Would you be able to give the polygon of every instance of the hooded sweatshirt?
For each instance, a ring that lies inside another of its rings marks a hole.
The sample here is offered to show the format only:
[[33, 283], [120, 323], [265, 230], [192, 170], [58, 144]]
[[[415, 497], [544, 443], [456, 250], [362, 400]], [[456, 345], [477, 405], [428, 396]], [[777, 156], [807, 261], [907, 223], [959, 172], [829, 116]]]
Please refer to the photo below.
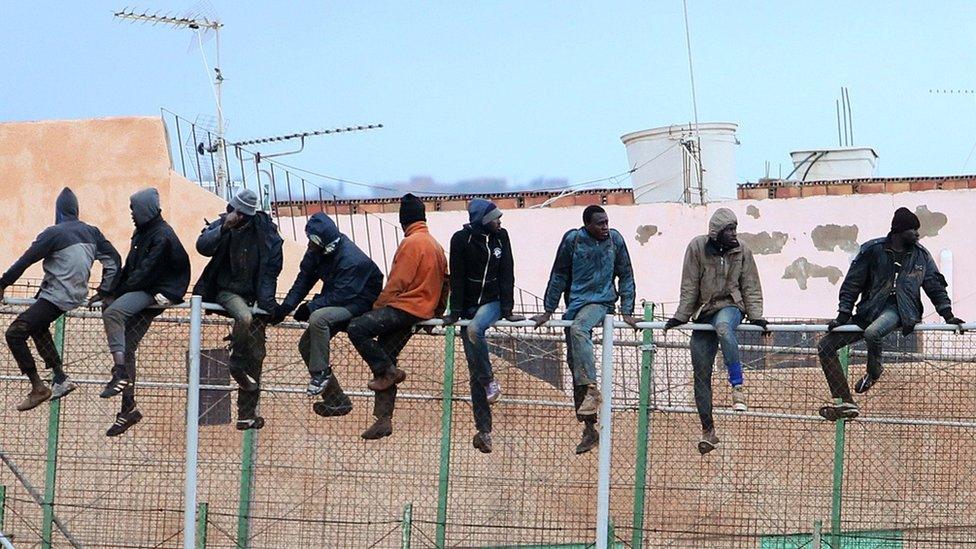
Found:
[[720, 208], [714, 212], [709, 222], [708, 234], [694, 238], [687, 247], [683, 264], [679, 305], [674, 315], [676, 319], [686, 322], [715, 312], [727, 306], [734, 306], [740, 309], [751, 319], [761, 318], [763, 305], [762, 292], [758, 270], [752, 252], [742, 244], [724, 250], [718, 242], [718, 235], [725, 227], [737, 222], [735, 214], [727, 208]]
[[406, 228], [405, 237], [399, 245], [395, 254], [387, 283], [374, 304], [374, 309], [389, 307], [400, 310], [422, 319], [429, 319], [442, 313], [446, 306], [448, 291], [448, 264], [443, 248], [430, 234], [426, 222], [419, 221], [413, 223]]
[[483, 218], [487, 212], [494, 212], [498, 216], [497, 209], [493, 203], [482, 199], [473, 199], [468, 208], [470, 222], [452, 236], [450, 247], [451, 312], [460, 318], [467, 311], [484, 304], [499, 301], [503, 317], [511, 316], [514, 306], [514, 261], [508, 233], [503, 228], [496, 232], [489, 231]]
[[171, 227], [162, 219], [158, 191], [154, 188], [147, 188], [130, 196], [130, 207], [136, 228], [131, 240], [129, 249], [115, 295], [119, 296], [127, 292], [143, 291], [152, 295], [161, 294], [174, 303], [182, 302], [190, 281], [190, 264], [187, 252]]
[[18, 280], [27, 268], [39, 261], [43, 261], [44, 276], [37, 297], [48, 301], [67, 312], [85, 303], [88, 296], [88, 283], [92, 266], [96, 258], [102, 265], [102, 279], [98, 289], [99, 293], [109, 296], [116, 285], [121, 261], [119, 254], [98, 228], [82, 222], [78, 219], [79, 210], [77, 198], [71, 190], [65, 187], [56, 200], [56, 224], [42, 231], [29, 248], [0, 279], [0, 287], [6, 288]]
[[336, 241], [335, 248], [326, 255], [319, 249], [308, 249], [300, 263], [300, 271], [282, 304], [287, 312], [292, 312], [318, 282], [322, 281], [322, 290], [308, 304], [310, 312], [326, 307], [344, 307], [355, 317], [369, 311], [382, 289], [383, 276], [377, 265], [353, 242], [340, 232], [331, 218], [323, 213], [316, 213], [309, 219], [305, 231], [310, 240], [317, 240], [324, 247]]

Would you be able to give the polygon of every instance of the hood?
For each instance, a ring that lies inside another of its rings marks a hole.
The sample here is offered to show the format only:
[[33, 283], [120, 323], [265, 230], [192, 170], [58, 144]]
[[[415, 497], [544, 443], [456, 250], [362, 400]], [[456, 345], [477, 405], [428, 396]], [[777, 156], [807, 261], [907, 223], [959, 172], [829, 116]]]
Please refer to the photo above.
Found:
[[79, 208], [77, 197], [70, 188], [65, 187], [56, 199], [56, 223], [61, 223], [67, 221], [74, 221], [78, 220]]
[[477, 230], [481, 229], [484, 225], [484, 220], [485, 216], [489, 211], [497, 209], [493, 203], [487, 200], [479, 198], [473, 198], [468, 205], [469, 220], [471, 227]]
[[716, 240], [719, 232], [732, 223], [737, 223], [737, 219], [734, 212], [726, 208], [720, 208], [714, 212], [709, 221], [709, 226], [708, 235], [711, 240]]
[[307, 236], [313, 241], [318, 240], [317, 244], [324, 246], [338, 238], [341, 233], [332, 219], [324, 213], [319, 212], [311, 216], [306, 225], [305, 230]]
[[147, 188], [134, 193], [130, 198], [130, 209], [136, 226], [141, 226], [154, 219], [161, 214], [160, 200], [157, 189], [153, 188]]

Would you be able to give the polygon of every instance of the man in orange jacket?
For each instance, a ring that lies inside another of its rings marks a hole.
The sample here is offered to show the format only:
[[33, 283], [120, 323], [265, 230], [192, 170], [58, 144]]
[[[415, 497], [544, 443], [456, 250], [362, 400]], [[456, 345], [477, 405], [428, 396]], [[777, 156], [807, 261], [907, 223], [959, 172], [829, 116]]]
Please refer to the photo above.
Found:
[[377, 439], [392, 435], [392, 418], [398, 384], [406, 379], [406, 373], [397, 367], [397, 357], [411, 336], [415, 323], [442, 315], [446, 307], [448, 290], [448, 264], [443, 248], [430, 234], [426, 222], [424, 204], [418, 197], [408, 193], [401, 198], [399, 217], [405, 236], [396, 251], [386, 285], [375, 302], [372, 310], [352, 320], [347, 329], [349, 339], [369, 366], [374, 376], [367, 386], [375, 392], [374, 409], [375, 423], [361, 434], [364, 439]]

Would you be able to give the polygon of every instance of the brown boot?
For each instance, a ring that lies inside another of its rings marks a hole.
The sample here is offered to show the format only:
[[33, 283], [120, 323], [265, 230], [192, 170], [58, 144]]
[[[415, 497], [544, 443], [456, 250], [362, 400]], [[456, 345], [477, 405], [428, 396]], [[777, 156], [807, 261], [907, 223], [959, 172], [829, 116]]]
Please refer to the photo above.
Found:
[[714, 428], [707, 430], [703, 430], [701, 439], [698, 444], [698, 449], [701, 455], [704, 455], [716, 449], [720, 441], [716, 435]]
[[397, 391], [396, 385], [383, 391], [379, 391], [375, 394], [374, 401], [374, 410], [373, 414], [376, 420], [370, 427], [361, 434], [362, 438], [368, 440], [374, 440], [390, 436], [393, 434], [392, 420], [394, 410]]
[[387, 369], [387, 371], [380, 375], [373, 378], [368, 384], [368, 388], [374, 391], [379, 392], [384, 391], [402, 382], [407, 378], [406, 373], [402, 370], [394, 366]]
[[21, 403], [16, 406], [17, 410], [22, 412], [30, 410], [38, 406], [49, 399], [52, 393], [50, 389], [44, 385], [32, 386], [32, 389]]
[[391, 436], [393, 431], [392, 422], [392, 418], [388, 417], [377, 417], [375, 422], [361, 434], [361, 438], [368, 440], [374, 440], [386, 437]]
[[587, 385], [584, 398], [577, 411], [578, 414], [582, 416], [594, 416], [598, 413], [602, 400], [602, 396], [596, 383]]
[[582, 454], [588, 452], [599, 445], [599, 432], [596, 430], [594, 422], [588, 421], [584, 423], [584, 428], [580, 442], [576, 448], [576, 454]]

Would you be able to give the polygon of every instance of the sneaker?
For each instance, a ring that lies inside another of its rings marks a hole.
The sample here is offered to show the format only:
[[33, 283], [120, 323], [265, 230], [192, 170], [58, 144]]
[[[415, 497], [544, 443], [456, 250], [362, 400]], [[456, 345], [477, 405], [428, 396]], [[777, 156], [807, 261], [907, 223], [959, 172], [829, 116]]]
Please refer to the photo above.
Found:
[[127, 378], [123, 372], [113, 368], [113, 374], [111, 379], [100, 394], [100, 398], [111, 398], [123, 392], [125, 388], [133, 383]]
[[855, 383], [855, 393], [862, 394], [866, 392], [877, 382], [879, 378], [875, 378], [866, 372], [865, 375]]
[[315, 396], [320, 394], [324, 391], [330, 380], [331, 376], [328, 372], [315, 372], [311, 378], [307, 390], [307, 394], [310, 396]]
[[258, 417], [247, 419], [238, 419], [236, 423], [236, 429], [240, 431], [244, 431], [250, 429], [260, 430], [264, 426], [265, 422], [263, 417], [258, 416]]
[[111, 437], [119, 436], [127, 431], [131, 427], [140, 421], [143, 417], [141, 413], [136, 408], [128, 412], [121, 412], [116, 415], [116, 421], [106, 432], [106, 436]]
[[597, 415], [602, 401], [602, 396], [597, 385], [594, 383], [588, 385], [586, 394], [577, 411], [577, 414], [582, 416], [593, 415]]
[[698, 444], [698, 450], [702, 456], [716, 449], [720, 441], [718, 437], [717, 437], [713, 428], [702, 432], [702, 436]]
[[594, 423], [587, 422], [585, 425], [580, 442], [577, 446], [575, 452], [578, 455], [588, 452], [599, 445], [599, 433], [596, 429]]
[[65, 376], [64, 380], [59, 383], [54, 383], [52, 387], [51, 396], [51, 400], [57, 400], [66, 396], [78, 388], [78, 385]]
[[405, 371], [395, 367], [390, 367], [387, 371], [380, 375], [373, 378], [368, 384], [368, 388], [376, 392], [383, 391], [401, 383], [407, 378]]
[[853, 419], [859, 416], [859, 410], [857, 404], [852, 402], [844, 402], [838, 405], [826, 405], [820, 408], [819, 415], [825, 419], [832, 421], [836, 421], [840, 419]]
[[392, 435], [393, 430], [391, 417], [378, 417], [374, 423], [365, 431], [361, 435], [362, 438], [368, 440], [375, 440], [390, 436]]
[[52, 393], [48, 387], [44, 386], [40, 386], [40, 387], [32, 389], [21, 403], [17, 405], [16, 409], [21, 412], [30, 410], [38, 406], [49, 399]]
[[473, 439], [473, 446], [481, 452], [484, 453], [492, 453], [492, 441], [490, 433], [486, 432], [478, 432]]
[[500, 398], [501, 394], [501, 389], [500, 384], [494, 379], [485, 386], [485, 391], [488, 404], [494, 404]]
[[733, 387], [732, 388], [732, 394], [733, 410], [738, 411], [747, 411], [747, 403], [744, 389], [742, 385], [738, 385]]

